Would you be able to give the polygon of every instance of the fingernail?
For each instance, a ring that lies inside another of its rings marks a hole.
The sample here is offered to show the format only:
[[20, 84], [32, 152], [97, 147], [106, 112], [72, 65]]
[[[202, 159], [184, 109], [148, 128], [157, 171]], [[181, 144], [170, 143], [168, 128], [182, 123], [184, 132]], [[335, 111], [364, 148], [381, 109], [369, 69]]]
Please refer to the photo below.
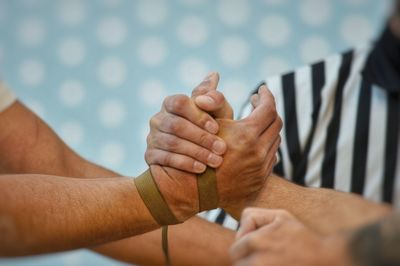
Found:
[[226, 148], [226, 146], [224, 142], [219, 140], [213, 143], [212, 149], [215, 153], [219, 154], [219, 155], [224, 153]]
[[200, 95], [202, 96], [198, 96], [196, 99], [196, 101], [201, 102], [204, 104], [213, 104], [214, 102], [213, 98], [209, 97], [211, 96]]
[[214, 72], [210, 72], [204, 79], [204, 81], [207, 81], [211, 79], [211, 77], [216, 73]]
[[213, 134], [216, 134], [217, 133], [219, 129], [217, 123], [215, 122], [207, 121], [205, 125], [205, 129], [209, 132]]
[[216, 155], [211, 153], [208, 158], [208, 164], [212, 167], [217, 167], [221, 164], [223, 160], [222, 157]]
[[206, 167], [205, 165], [199, 162], [195, 161], [193, 165], [194, 171], [197, 172], [201, 172], [205, 171]]
[[264, 89], [264, 92], [267, 88], [265, 84], [261, 86], [260, 85], [258, 92], [259, 93], [263, 91]]

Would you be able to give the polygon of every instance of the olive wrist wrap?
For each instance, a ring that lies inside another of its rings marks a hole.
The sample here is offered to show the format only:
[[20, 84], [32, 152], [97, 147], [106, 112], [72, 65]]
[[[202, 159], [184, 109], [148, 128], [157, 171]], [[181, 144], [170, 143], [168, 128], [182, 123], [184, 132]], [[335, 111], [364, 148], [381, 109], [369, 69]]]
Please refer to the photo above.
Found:
[[[162, 226], [162, 244], [163, 252], [166, 258], [166, 265], [171, 265], [168, 247], [168, 225], [176, 224], [180, 223], [169, 207], [157, 185], [151, 173], [150, 169], [149, 169], [138, 177], [134, 179], [135, 184], [139, 194], [152, 216], [158, 224]], [[199, 212], [217, 208], [219, 199], [218, 195], [216, 175], [215, 169], [207, 167], [206, 171], [197, 177], [197, 182], [199, 202]]]

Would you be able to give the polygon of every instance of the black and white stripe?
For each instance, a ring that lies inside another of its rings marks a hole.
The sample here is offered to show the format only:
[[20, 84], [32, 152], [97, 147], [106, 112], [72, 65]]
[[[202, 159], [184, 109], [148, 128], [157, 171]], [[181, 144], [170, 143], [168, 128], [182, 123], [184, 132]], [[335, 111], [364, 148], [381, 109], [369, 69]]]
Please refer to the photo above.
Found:
[[[273, 171], [278, 174], [301, 185], [332, 188], [343, 191], [357, 193], [377, 202], [386, 201], [400, 208], [400, 140], [400, 106], [399, 93], [387, 90], [365, 79], [362, 74], [366, 62], [371, 62], [368, 57], [373, 46], [367, 46], [330, 57], [321, 62], [303, 67], [293, 72], [268, 79], [266, 82], [276, 99], [277, 110], [285, 123], [281, 133], [282, 141], [279, 151], [280, 161]], [[229, 215], [214, 210], [218, 223], [226, 225]], [[229, 227], [234, 229], [236, 225], [229, 219]]]

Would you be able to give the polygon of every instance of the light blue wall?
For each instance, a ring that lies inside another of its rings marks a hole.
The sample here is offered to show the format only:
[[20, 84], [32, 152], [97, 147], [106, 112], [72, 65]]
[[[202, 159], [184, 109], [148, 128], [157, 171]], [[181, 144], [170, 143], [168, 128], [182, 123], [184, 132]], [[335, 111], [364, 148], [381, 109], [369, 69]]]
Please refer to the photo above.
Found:
[[[391, 0], [302, 0], [263, 0], [255, 1], [225, 0], [221, 1], [205, 0], [145, 0], [139, 1], [117, 0], [82, 1], [72, 0], [0, 0], [0, 73], [22, 100], [38, 113], [78, 152], [89, 159], [127, 175], [135, 175], [146, 168], [143, 158], [149, 118], [158, 111], [164, 96], [177, 93], [190, 93], [191, 89], [210, 69], [221, 72], [221, 87], [237, 111], [251, 89], [262, 79], [373, 38], [381, 26]], [[65, 254], [11, 261], [0, 260], [0, 265], [114, 265], [118, 264], [85, 251], [79, 251]]]

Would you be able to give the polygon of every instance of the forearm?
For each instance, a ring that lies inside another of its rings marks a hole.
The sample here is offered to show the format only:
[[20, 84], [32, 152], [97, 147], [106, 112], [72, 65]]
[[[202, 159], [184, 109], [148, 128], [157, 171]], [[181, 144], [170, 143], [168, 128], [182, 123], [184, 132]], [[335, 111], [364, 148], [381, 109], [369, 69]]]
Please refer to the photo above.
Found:
[[[275, 176], [271, 176], [267, 180], [263, 189], [259, 194], [257, 198], [251, 205], [257, 207], [276, 209], [285, 209], [294, 214], [301, 221], [313, 229], [321, 233], [328, 234], [343, 230], [353, 229], [387, 215], [391, 212], [391, 208], [387, 205], [370, 202], [357, 195], [348, 193], [341, 192], [329, 189], [309, 188], [298, 186], [282, 178]], [[232, 212], [233, 216], [240, 217], [241, 207]]]
[[58, 251], [92, 246], [146, 232], [158, 228], [158, 227], [140, 198], [133, 181], [125, 178], [89, 179], [66, 178], [55, 176], [33, 175], [0, 175], [0, 182], [0, 250], [1, 256], [16, 256]]
[[[213, 223], [207, 222], [200, 218], [194, 217], [182, 224], [169, 227], [169, 246], [172, 265], [185, 265], [198, 266], [205, 265], [216, 266], [231, 265], [228, 252], [230, 247], [234, 240], [234, 232]], [[141, 265], [161, 266], [166, 264], [161, 247], [161, 231], [157, 230], [145, 234], [94, 248], [94, 250], [108, 256], [124, 261]]]
[[43, 174], [76, 177], [105, 177], [118, 176], [110, 171], [97, 170], [97, 167], [85, 160], [68, 147], [47, 124], [19, 102], [15, 102], [11, 107], [0, 113], [0, 174], [8, 173], [19, 174]]

